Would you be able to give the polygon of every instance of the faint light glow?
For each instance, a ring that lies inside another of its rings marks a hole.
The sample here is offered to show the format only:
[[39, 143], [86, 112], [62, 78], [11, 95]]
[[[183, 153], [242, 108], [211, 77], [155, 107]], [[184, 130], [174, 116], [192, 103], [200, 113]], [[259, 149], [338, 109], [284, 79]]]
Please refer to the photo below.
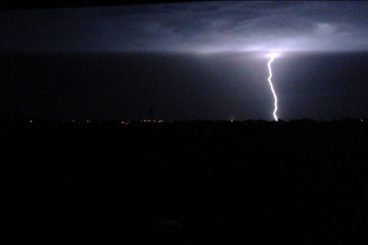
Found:
[[29, 123], [33, 123], [33, 120], [29, 120]]
[[278, 100], [277, 95], [274, 88], [272, 81], [272, 67], [271, 65], [274, 60], [278, 57], [280, 56], [280, 54], [276, 52], [272, 52], [272, 53], [267, 54], [267, 56], [269, 59], [268, 63], [267, 64], [269, 73], [268, 82], [270, 86], [272, 94], [273, 94], [274, 100], [274, 107], [273, 116], [276, 122], [277, 121], [278, 121], [277, 111], [278, 109]]

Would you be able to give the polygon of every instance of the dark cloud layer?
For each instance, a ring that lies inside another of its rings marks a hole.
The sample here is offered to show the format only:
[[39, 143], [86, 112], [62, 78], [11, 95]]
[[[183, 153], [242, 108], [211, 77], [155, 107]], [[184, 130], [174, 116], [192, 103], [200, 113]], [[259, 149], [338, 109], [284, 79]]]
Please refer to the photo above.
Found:
[[83, 51], [147, 51], [170, 52], [196, 52], [200, 53], [278, 50], [287, 51], [353, 51], [368, 50], [368, 2], [204, 2], [202, 3], [189, 3], [135, 6], [100, 8], [45, 10], [30, 10], [4, 11], [0, 12], [0, 48], [4, 50]]

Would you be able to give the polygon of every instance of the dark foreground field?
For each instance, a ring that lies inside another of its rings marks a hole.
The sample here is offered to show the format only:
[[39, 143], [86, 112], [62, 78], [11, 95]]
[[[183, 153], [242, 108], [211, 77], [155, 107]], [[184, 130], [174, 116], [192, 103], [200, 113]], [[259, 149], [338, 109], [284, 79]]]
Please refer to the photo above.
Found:
[[14, 241], [21, 239], [47, 241], [51, 244], [57, 241], [76, 242], [100, 241], [104, 244], [111, 244], [112, 239], [121, 244], [313, 244], [367, 244], [368, 198], [368, 172], [367, 150], [368, 122], [354, 121], [342, 121], [326, 123], [301, 121], [276, 123], [256, 122], [232, 122], [140, 123], [123, 124], [119, 122], [91, 123], [22, 123], [1, 126], [1, 214], [2, 232]]

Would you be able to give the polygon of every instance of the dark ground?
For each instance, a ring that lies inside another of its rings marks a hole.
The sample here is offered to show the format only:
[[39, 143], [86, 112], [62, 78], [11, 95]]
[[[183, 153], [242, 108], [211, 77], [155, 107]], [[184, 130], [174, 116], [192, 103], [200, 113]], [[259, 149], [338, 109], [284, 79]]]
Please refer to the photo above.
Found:
[[38, 122], [3, 125], [1, 129], [2, 155], [1, 168], [2, 204], [2, 232], [14, 241], [21, 239], [53, 242], [60, 241], [101, 241], [106, 244], [113, 240], [128, 244], [299, 244], [367, 244], [368, 198], [367, 140], [368, 122], [352, 121], [340, 121], [325, 123], [300, 121], [275, 123], [257, 122], [184, 122], [156, 124], [136, 123], [126, 125], [116, 122], [72, 124], [42, 123]]

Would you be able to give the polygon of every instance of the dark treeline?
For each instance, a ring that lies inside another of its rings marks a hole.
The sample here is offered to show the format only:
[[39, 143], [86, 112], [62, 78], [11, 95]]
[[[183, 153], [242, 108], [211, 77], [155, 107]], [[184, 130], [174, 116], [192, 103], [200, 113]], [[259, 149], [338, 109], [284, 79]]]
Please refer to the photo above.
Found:
[[143, 244], [268, 244], [277, 242], [295, 244], [367, 244], [366, 228], [368, 211], [367, 189], [368, 185], [367, 150], [368, 122], [351, 120], [328, 122], [316, 122], [306, 120], [274, 123], [259, 121], [235, 122], [76, 122], [44, 122], [26, 120], [4, 124], [0, 127], [1, 153], [2, 219], [3, 233], [14, 240], [21, 238], [54, 241], [100, 241], [107, 243], [113, 240], [124, 243]]

